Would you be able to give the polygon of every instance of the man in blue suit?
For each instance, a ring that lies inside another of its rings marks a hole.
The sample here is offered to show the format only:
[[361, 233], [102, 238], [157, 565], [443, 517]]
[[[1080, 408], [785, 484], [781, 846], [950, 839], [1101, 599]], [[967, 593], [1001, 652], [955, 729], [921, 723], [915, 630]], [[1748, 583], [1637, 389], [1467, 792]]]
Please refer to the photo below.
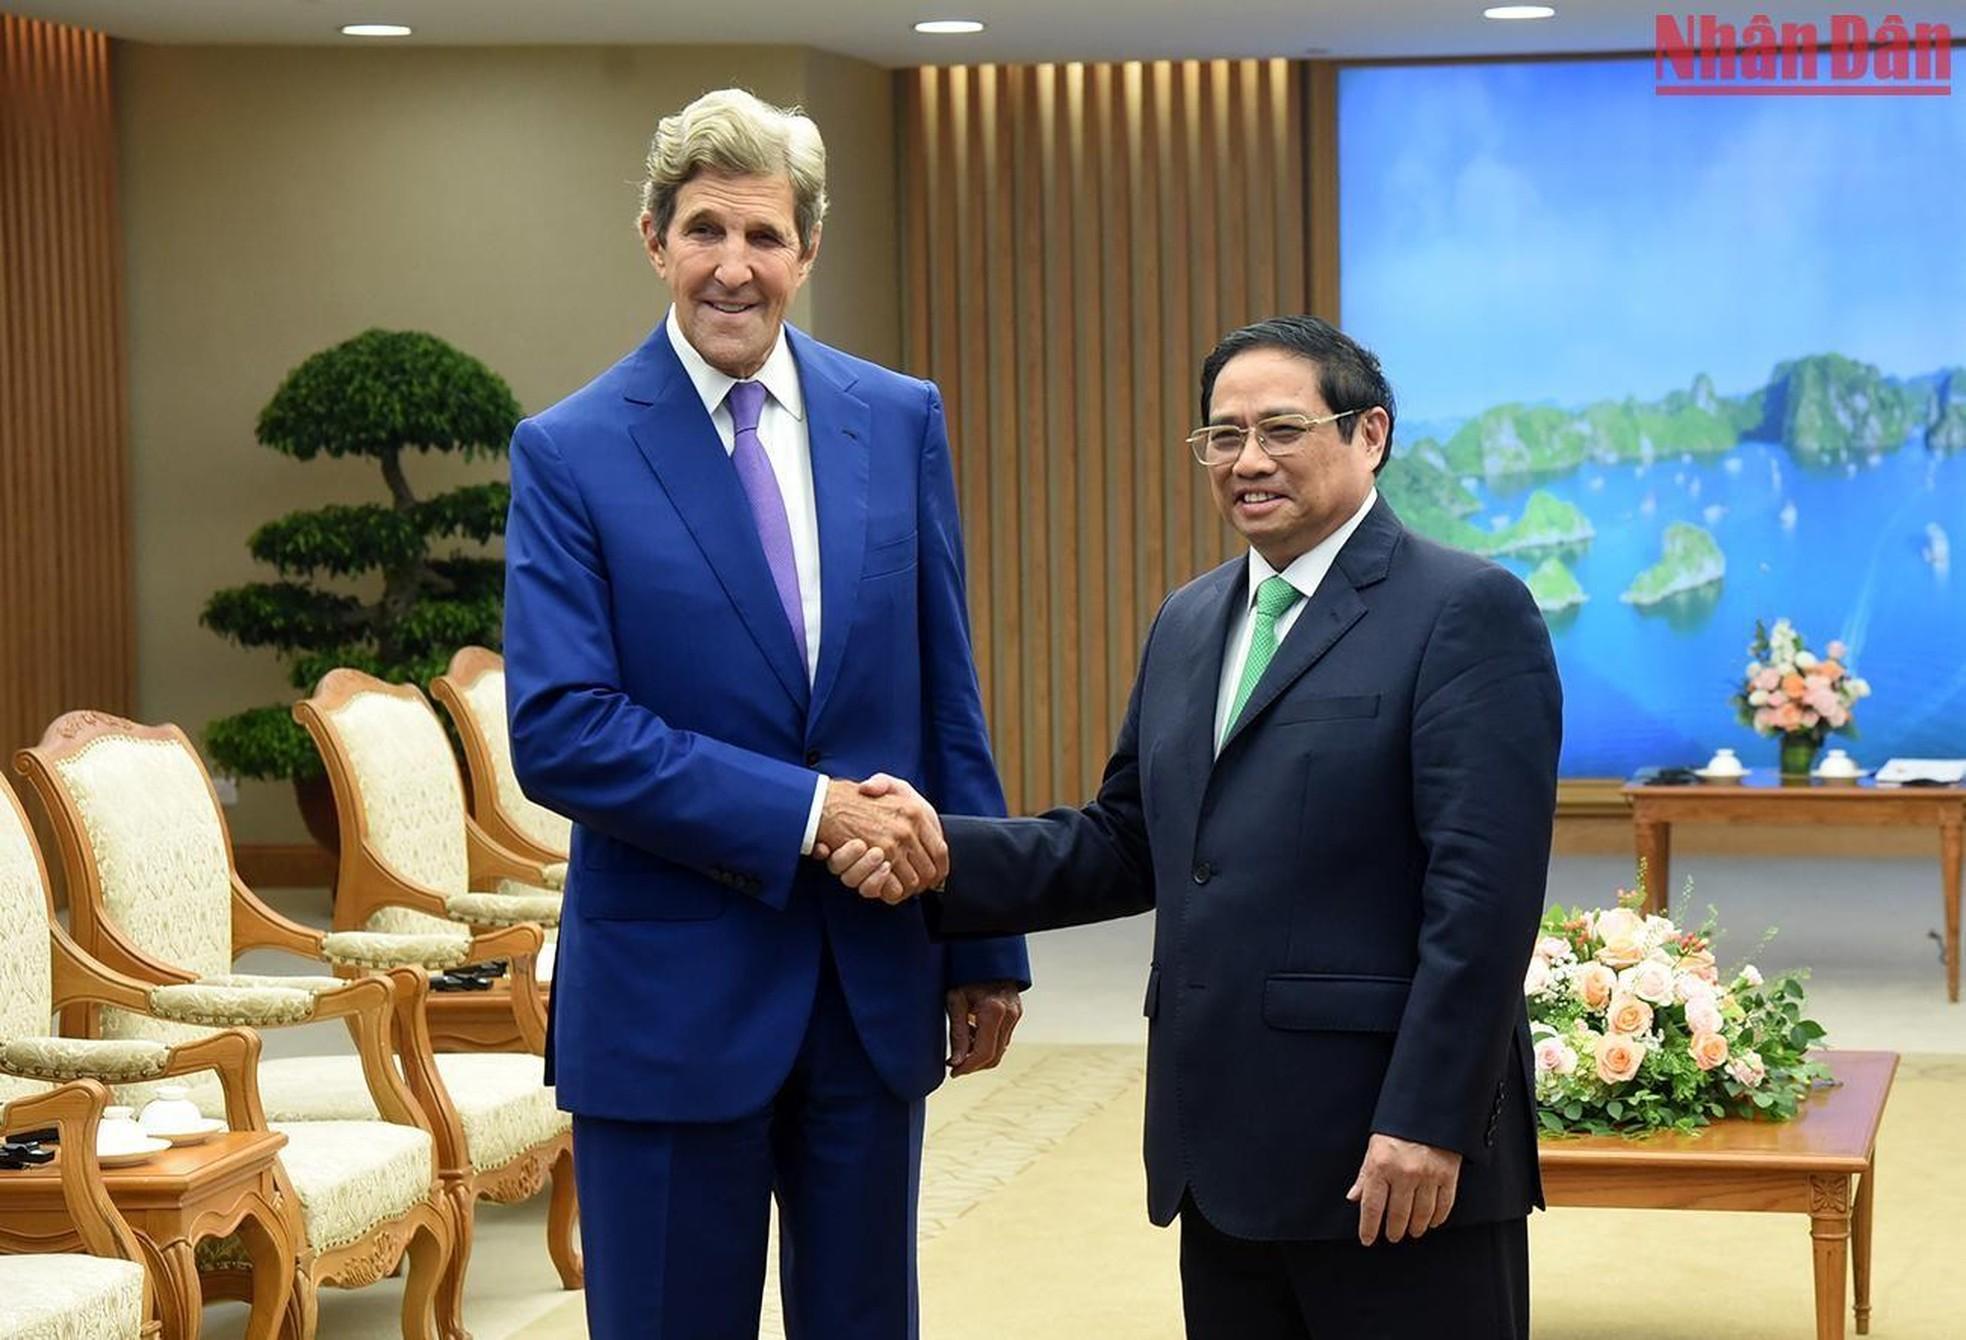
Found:
[[817, 254], [825, 205], [823, 144], [810, 120], [728, 90], [707, 95], [661, 123], [651, 145], [640, 225], [651, 262], [673, 293], [671, 312], [644, 344], [586, 387], [518, 426], [513, 439], [505, 643], [514, 763], [527, 794], [576, 822], [552, 1005], [548, 1076], [573, 1114], [591, 1333], [601, 1340], [735, 1340], [757, 1332], [771, 1199], [779, 1203], [781, 1284], [789, 1335], [813, 1340], [899, 1340], [916, 1334], [915, 1212], [924, 1100], [948, 1068], [959, 1075], [997, 1064], [1018, 1017], [1029, 965], [1019, 938], [932, 943], [922, 916], [858, 900], [809, 857], [858, 839], [889, 852], [892, 877], [917, 886], [946, 872], [946, 850], [932, 810], [914, 794], [864, 797], [853, 782], [880, 770], [950, 811], [1003, 813], [971, 656], [959, 527], [943, 413], [934, 387], [830, 349], [782, 323]]
[[[1527, 1211], [1540, 1201], [1531, 1060], [1522, 986], [1545, 891], [1561, 727], [1561, 691], [1546, 627], [1525, 585], [1502, 567], [1408, 533], [1374, 486], [1391, 446], [1394, 400], [1376, 358], [1322, 320], [1288, 316], [1228, 334], [1203, 364], [1200, 426], [1187, 441], [1226, 520], [1249, 542], [1249, 552], [1169, 595], [1149, 632], [1127, 714], [1095, 801], [1028, 819], [945, 818], [952, 873], [933, 907], [947, 935], [1033, 931], [1155, 910], [1145, 1142], [1150, 1217], [1159, 1225], [1180, 1218], [1183, 1297], [1190, 1340], [1527, 1340]], [[835, 871], [865, 892], [899, 900], [908, 890], [857, 840], [834, 851]], [[870, 794], [906, 793], [884, 779], [870, 779]]]

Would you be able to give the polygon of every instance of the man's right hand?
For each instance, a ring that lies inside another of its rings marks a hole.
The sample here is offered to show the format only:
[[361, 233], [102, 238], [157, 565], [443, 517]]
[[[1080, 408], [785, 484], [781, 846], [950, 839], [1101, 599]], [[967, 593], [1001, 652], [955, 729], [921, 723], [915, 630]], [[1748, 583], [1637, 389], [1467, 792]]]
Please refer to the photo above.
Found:
[[897, 902], [943, 883], [948, 873], [948, 851], [935, 810], [905, 781], [877, 773], [863, 782], [830, 779], [814, 849], [836, 874], [867, 897]]

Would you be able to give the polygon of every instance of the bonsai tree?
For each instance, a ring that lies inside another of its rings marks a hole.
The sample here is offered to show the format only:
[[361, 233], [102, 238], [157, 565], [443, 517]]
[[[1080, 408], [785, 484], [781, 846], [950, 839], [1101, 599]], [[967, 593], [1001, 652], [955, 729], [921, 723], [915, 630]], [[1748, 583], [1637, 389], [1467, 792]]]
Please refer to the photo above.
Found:
[[[258, 443], [300, 460], [356, 455], [375, 459], [388, 490], [389, 502], [330, 506], [293, 513], [261, 526], [247, 542], [254, 558], [272, 566], [281, 578], [217, 591], [206, 604], [200, 622], [245, 648], [272, 648], [286, 660], [292, 686], [304, 694], [329, 669], [348, 664], [392, 682], [428, 683], [463, 644], [501, 645], [503, 561], [462, 552], [454, 545], [441, 557], [432, 552], [445, 541], [486, 541], [504, 532], [510, 485], [502, 482], [471, 485], [419, 500], [403, 469], [406, 450], [456, 452], [467, 458], [504, 454], [521, 410], [506, 383], [482, 363], [427, 333], [371, 330], [307, 359], [286, 378], [258, 418]], [[209, 723], [205, 743], [216, 764], [239, 777], [294, 780], [308, 810], [308, 790], [324, 787], [325, 773], [313, 746], [284, 703], [251, 709]], [[373, 592], [380, 575], [380, 595], [373, 600], [324, 584], [325, 578]]]

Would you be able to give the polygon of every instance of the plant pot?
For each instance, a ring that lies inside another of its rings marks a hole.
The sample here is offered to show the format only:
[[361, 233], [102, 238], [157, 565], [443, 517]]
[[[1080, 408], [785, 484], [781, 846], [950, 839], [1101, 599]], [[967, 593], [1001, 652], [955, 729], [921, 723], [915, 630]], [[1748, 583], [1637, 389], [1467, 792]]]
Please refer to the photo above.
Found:
[[292, 783], [298, 807], [306, 827], [312, 838], [332, 856], [339, 856], [339, 826], [332, 785], [324, 773], [308, 778], [295, 778]]
[[1780, 774], [1783, 780], [1808, 780], [1814, 768], [1817, 756], [1822, 746], [1820, 740], [1807, 733], [1791, 732], [1782, 736], [1780, 748]]

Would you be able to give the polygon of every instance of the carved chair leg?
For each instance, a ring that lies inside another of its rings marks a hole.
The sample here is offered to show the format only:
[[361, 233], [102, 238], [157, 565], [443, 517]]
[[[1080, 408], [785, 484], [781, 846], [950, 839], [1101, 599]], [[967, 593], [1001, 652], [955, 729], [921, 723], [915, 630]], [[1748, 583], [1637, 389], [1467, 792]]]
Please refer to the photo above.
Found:
[[570, 1138], [553, 1163], [547, 1231], [549, 1254], [560, 1276], [563, 1288], [575, 1291], [584, 1287], [584, 1266], [580, 1250], [574, 1241], [578, 1225], [578, 1207]]
[[318, 1284], [306, 1268], [296, 1268], [293, 1272], [293, 1282], [279, 1332], [281, 1340], [315, 1340], [318, 1326]]
[[463, 1322], [463, 1303], [466, 1281], [475, 1235], [475, 1194], [468, 1180], [457, 1180], [446, 1188], [444, 1199], [449, 1215], [452, 1238], [451, 1249], [436, 1296], [436, 1315], [439, 1340], [472, 1340]]
[[145, 1238], [139, 1238], [153, 1281], [163, 1340], [196, 1340], [201, 1331], [203, 1296], [192, 1243], [182, 1239], [158, 1245]]
[[431, 1209], [422, 1212], [407, 1246], [410, 1262], [403, 1298], [401, 1320], [403, 1340], [432, 1340], [436, 1336], [435, 1313], [439, 1290], [450, 1250], [451, 1226], [448, 1212]]
[[245, 1340], [276, 1340], [290, 1311], [294, 1286], [294, 1251], [281, 1220], [249, 1214], [239, 1225], [238, 1233], [251, 1261], [251, 1307]]

